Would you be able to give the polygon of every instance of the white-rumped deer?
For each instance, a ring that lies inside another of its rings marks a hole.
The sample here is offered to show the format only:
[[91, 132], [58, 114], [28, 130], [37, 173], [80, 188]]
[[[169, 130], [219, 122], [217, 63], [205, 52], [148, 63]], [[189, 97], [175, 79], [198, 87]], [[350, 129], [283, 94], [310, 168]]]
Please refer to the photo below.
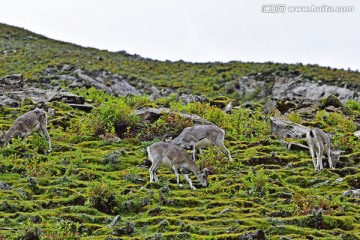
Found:
[[326, 155], [328, 159], [329, 164], [329, 168], [334, 169], [334, 167], [337, 163], [339, 160], [341, 151], [333, 151], [332, 149], [332, 145], [330, 136], [322, 130], [318, 128], [312, 128], [306, 135], [306, 137], [315, 170], [316, 171], [321, 170], [323, 169], [323, 165], [322, 160], [323, 155]]
[[192, 149], [193, 159], [195, 162], [195, 153], [197, 149], [201, 154], [201, 148], [207, 148], [212, 146], [216, 146], [225, 154], [226, 154], [230, 161], [233, 161], [230, 153], [224, 144], [225, 135], [225, 131], [217, 126], [211, 125], [195, 125], [197, 126], [189, 127], [185, 128], [180, 135], [172, 140], [171, 143], [172, 144], [179, 146], [186, 149]]
[[6, 133], [2, 131], [2, 135], [0, 136], [0, 140], [3, 145], [8, 145], [11, 139], [15, 137], [20, 137], [24, 140], [30, 135], [34, 132], [38, 132], [44, 134], [48, 142], [49, 146], [48, 152], [51, 152], [51, 142], [50, 137], [47, 131], [47, 125], [48, 119], [45, 111], [41, 109], [36, 108], [36, 109], [28, 112], [24, 114], [17, 118], [9, 129]]
[[186, 150], [172, 144], [163, 142], [158, 142], [151, 145], [147, 148], [148, 157], [152, 164], [149, 170], [150, 176], [150, 182], [158, 181], [158, 176], [157, 178], [156, 172], [160, 166], [166, 167], [173, 170], [176, 173], [177, 183], [180, 187], [180, 178], [179, 174], [182, 173], [192, 189], [196, 189], [193, 185], [191, 180], [189, 176], [190, 173], [194, 173], [197, 177], [199, 181], [202, 186], [207, 187], [208, 183], [207, 179], [208, 175], [208, 170], [209, 169], [205, 168], [202, 173], [199, 168], [186, 151]]

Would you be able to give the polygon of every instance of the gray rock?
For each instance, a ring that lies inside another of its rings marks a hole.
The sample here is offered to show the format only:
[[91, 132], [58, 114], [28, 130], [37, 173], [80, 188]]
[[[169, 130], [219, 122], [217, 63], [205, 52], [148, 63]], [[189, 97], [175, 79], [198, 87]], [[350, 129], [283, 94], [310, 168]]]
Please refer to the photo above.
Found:
[[18, 102], [17, 102], [10, 98], [6, 96], [0, 96], [0, 106], [14, 107], [18, 107], [19, 106]]
[[10, 190], [13, 188], [5, 182], [0, 182], [0, 190]]
[[281, 140], [286, 138], [290, 138], [301, 139], [306, 137], [306, 135], [310, 130], [311, 129], [307, 127], [284, 119], [271, 117], [270, 120], [271, 128], [271, 132], [277, 139]]
[[115, 216], [115, 217], [112, 222], [108, 225], [108, 228], [110, 228], [114, 227], [119, 220], [121, 220], [121, 219], [120, 215], [119, 215]]
[[53, 108], [49, 108], [48, 111], [48, 115], [51, 116], [55, 116], [56, 112], [57, 111]]
[[154, 86], [153, 85], [150, 89], [152, 93], [149, 97], [150, 100], [153, 101], [157, 99], [161, 98], [161, 94], [159, 90]]
[[265, 240], [266, 238], [264, 231], [260, 230], [255, 230], [257, 231], [247, 233], [240, 236], [239, 237], [238, 239], [245, 240], [250, 240], [248, 239], [255, 240]]
[[78, 69], [74, 71], [77, 77], [76, 81], [71, 84], [70, 87], [94, 87], [97, 89], [101, 89], [106, 92], [117, 96], [138, 95], [142, 94], [134, 87], [129, 84], [126, 79], [115, 74], [115, 75], [108, 72], [97, 71], [87, 72]]
[[259, 74], [240, 78], [232, 82], [226, 83], [225, 89], [229, 92], [237, 92], [239, 96], [244, 98], [251, 96], [261, 98], [268, 97], [292, 99], [296, 98], [300, 98], [314, 100], [318, 100], [333, 95], [337, 96], [340, 101], [344, 103], [351, 99], [359, 101], [360, 97], [358, 93], [360, 89], [360, 86], [349, 86], [337, 81], [329, 82], [324, 83], [320, 81], [313, 81], [305, 78], [301, 75], [292, 77], [282, 77], [271, 75], [263, 75]]
[[182, 94], [179, 98], [180, 101], [185, 105], [189, 103], [197, 102], [206, 103], [204, 102], [209, 102], [209, 101], [205, 96], [201, 96], [189, 94]]
[[360, 136], [360, 130], [355, 132], [354, 131], [354, 135], [359, 138]]
[[[151, 123], [155, 121], [160, 118], [163, 114], [171, 113], [171, 109], [167, 108], [142, 108], [136, 110], [136, 115], [140, 116], [142, 120], [142, 122], [147, 123]], [[193, 120], [194, 124], [212, 124], [212, 123], [206, 120], [195, 114], [191, 114], [179, 113], [182, 117]]]
[[2, 92], [5, 90], [17, 89], [25, 87], [24, 86], [24, 80], [22, 74], [13, 74], [4, 77], [0, 79], [0, 92]]
[[360, 189], [355, 189], [357, 190], [348, 190], [343, 192], [342, 195], [355, 196], [360, 196]]

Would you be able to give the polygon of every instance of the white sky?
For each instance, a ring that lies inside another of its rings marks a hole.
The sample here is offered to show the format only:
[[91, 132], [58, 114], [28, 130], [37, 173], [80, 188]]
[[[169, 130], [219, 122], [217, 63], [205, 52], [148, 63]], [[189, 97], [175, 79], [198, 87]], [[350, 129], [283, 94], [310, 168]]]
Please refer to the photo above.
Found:
[[[0, 22], [24, 28], [51, 38], [81, 45], [114, 51], [124, 50], [129, 53], [160, 60], [181, 60], [196, 62], [221, 61], [225, 62], [234, 60], [262, 62], [269, 61], [287, 63], [309, 63], [340, 68], [360, 69], [360, 1], [356, 0], [100, 0], [0, 0], [1, 11]], [[303, 12], [291, 13], [286, 9], [285, 13], [261, 13], [263, 4], [286, 4], [286, 7], [295, 5], [310, 6], [354, 6], [354, 13], [307, 13]]]

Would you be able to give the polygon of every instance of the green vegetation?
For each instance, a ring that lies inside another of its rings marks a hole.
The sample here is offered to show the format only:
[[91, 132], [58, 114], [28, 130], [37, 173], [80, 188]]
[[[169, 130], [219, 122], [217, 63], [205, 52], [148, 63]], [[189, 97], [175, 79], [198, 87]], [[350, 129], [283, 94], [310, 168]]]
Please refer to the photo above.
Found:
[[[47, 141], [36, 133], [23, 142], [19, 139], [14, 139], [9, 147], [0, 149], [0, 181], [10, 186], [0, 190], [0, 239], [240, 239], [245, 234], [261, 229], [269, 239], [359, 239], [360, 227], [359, 197], [340, 195], [346, 190], [359, 188], [359, 169], [360, 143], [354, 135], [360, 107], [357, 102], [349, 102], [346, 113], [319, 111], [313, 119], [304, 118], [293, 112], [288, 118], [305, 125], [320, 127], [333, 134], [334, 146], [345, 151], [336, 170], [314, 171], [310, 155], [307, 151], [290, 151], [282, 143], [271, 136], [269, 117], [261, 112], [261, 104], [233, 109], [232, 114], [226, 114], [219, 108], [208, 103], [194, 103], [184, 104], [177, 100], [176, 94], [150, 102], [148, 96], [115, 97], [92, 88], [71, 90], [84, 97], [95, 107], [90, 113], [74, 109], [63, 103], [55, 102], [46, 103], [45, 108], [55, 108], [56, 115], [50, 117], [48, 130], [52, 140], [53, 152], [46, 154]], [[258, 73], [269, 74], [300, 73], [312, 78], [330, 81], [340, 78], [347, 81], [360, 82], [360, 75], [355, 72], [310, 66], [267, 63], [260, 64], [235, 62], [194, 64], [183, 62], [161, 62], [121, 53], [114, 53], [85, 48], [51, 40], [21, 29], [0, 25], [0, 42], [8, 54], [0, 55], [0, 76], [12, 73], [23, 73], [30, 84], [45, 77], [44, 72], [47, 67], [69, 64], [82, 69], [95, 70], [106, 70], [159, 86], [171, 86], [181, 92], [201, 93], [211, 97], [223, 93], [222, 87], [226, 82], [247, 74]], [[224, 129], [226, 133], [225, 145], [231, 152], [234, 162], [229, 162], [226, 156], [217, 149], [205, 149], [197, 158], [197, 163], [201, 168], [208, 167], [211, 171], [208, 188], [202, 188], [195, 177], [191, 176], [196, 190], [190, 190], [187, 184], [182, 187], [177, 186], [175, 175], [165, 168], [159, 169], [159, 182], [150, 183], [148, 169], [143, 162], [147, 157], [145, 148], [159, 139], [174, 137], [185, 127], [193, 125], [193, 120], [181, 117], [180, 113], [196, 114]], [[0, 129], [6, 130], [18, 116], [35, 107], [25, 100], [19, 108], [0, 107]], [[163, 115], [152, 123], [144, 123], [135, 113], [134, 108], [143, 106], [154, 107], [168, 107], [173, 111]], [[107, 142], [100, 137], [105, 134], [114, 134], [122, 139], [118, 142]], [[121, 216], [113, 227], [109, 226], [117, 215]]]
[[[67, 106], [55, 103], [46, 105], [56, 109], [57, 115], [50, 118], [49, 130], [53, 144], [53, 152], [45, 156], [46, 142], [41, 136], [33, 135], [26, 140], [25, 144], [18, 140], [13, 141], [9, 148], [0, 149], [1, 163], [1, 181], [10, 185], [12, 190], [0, 190], [0, 234], [10, 239], [20, 239], [31, 236], [41, 239], [103, 239], [109, 236], [125, 238], [142, 238], [157, 239], [160, 235], [166, 239], [212, 238], [223, 239], [235, 238], [255, 229], [263, 229], [268, 239], [278, 239], [285, 236], [300, 240], [307, 236], [330, 239], [341, 238], [355, 239], [360, 230], [358, 198], [341, 196], [342, 191], [358, 187], [358, 159], [351, 154], [344, 155], [339, 169], [332, 171], [327, 169], [319, 173], [314, 173], [310, 155], [306, 152], [288, 150], [270, 135], [268, 116], [263, 115], [260, 110], [236, 109], [229, 115], [205, 103], [181, 105], [173, 99], [170, 103], [175, 113], [165, 115], [152, 124], [142, 126], [130, 108], [137, 102], [155, 107], [163, 104], [163, 98], [156, 101], [145, 100], [141, 97], [134, 97], [133, 101], [109, 96], [100, 91], [80, 89], [76, 92], [92, 100], [95, 107], [91, 113], [85, 113], [78, 110], [69, 110]], [[158, 138], [176, 136], [181, 128], [192, 123], [175, 114], [180, 111], [190, 113], [198, 112], [201, 116], [223, 127], [227, 133], [226, 143], [234, 159], [233, 164], [217, 149], [206, 149], [196, 162], [202, 167], [208, 166], [213, 173], [209, 176], [210, 187], [203, 189], [192, 175], [197, 191], [190, 190], [185, 183], [183, 188], [176, 185], [175, 175], [166, 169], [159, 169], [159, 183], [148, 183], [148, 169], [140, 166], [143, 160], [147, 158], [145, 149], [154, 139], [149, 139], [152, 134]], [[338, 132], [333, 137], [337, 146], [345, 145], [343, 137], [353, 130], [353, 118], [336, 113], [329, 113], [320, 111], [314, 120], [330, 132]], [[7, 127], [19, 115], [31, 106], [26, 105], [14, 112], [7, 108], [1, 108], [2, 121]], [[103, 132], [123, 131], [123, 141], [111, 143], [103, 141], [97, 133], [100, 125]], [[55, 119], [69, 111], [73, 117], [66, 122], [63, 129], [55, 125]], [[360, 147], [356, 139], [348, 138], [346, 145], [350, 145], [353, 153], [360, 152]], [[108, 106], [113, 104], [125, 110], [121, 116]], [[121, 217], [112, 229], [107, 227], [117, 214]], [[117, 128], [119, 119], [127, 123], [130, 128]], [[179, 122], [179, 128], [172, 126], [174, 120]], [[279, 224], [284, 227], [275, 230]], [[166, 126], [172, 127], [166, 132]]]

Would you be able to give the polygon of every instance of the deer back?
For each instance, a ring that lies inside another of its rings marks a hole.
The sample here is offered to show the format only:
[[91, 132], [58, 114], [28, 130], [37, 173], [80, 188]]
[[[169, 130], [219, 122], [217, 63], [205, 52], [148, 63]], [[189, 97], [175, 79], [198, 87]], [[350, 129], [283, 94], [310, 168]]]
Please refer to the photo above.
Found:
[[172, 143], [174, 144], [178, 144], [182, 142], [186, 143], [195, 142], [199, 141], [206, 138], [214, 142], [219, 138], [222, 139], [224, 135], [224, 131], [218, 127], [217, 126], [209, 125], [196, 125], [198, 126], [189, 127], [185, 128], [179, 136], [174, 139]]
[[159, 142], [152, 144], [148, 149], [148, 151], [151, 155], [152, 161], [160, 161], [160, 165], [168, 165], [169, 160], [171, 165], [175, 165], [179, 166], [186, 167], [186, 168], [191, 166], [195, 164], [194, 163], [189, 154], [184, 149], [172, 144], [163, 142]]
[[6, 136], [9, 140], [10, 138], [19, 136], [26, 133], [28, 134], [32, 132], [36, 131], [40, 128], [40, 124], [41, 125], [46, 127], [47, 123], [47, 117], [45, 111], [35, 108], [37, 109], [28, 112], [22, 115], [16, 119], [6, 134]]

